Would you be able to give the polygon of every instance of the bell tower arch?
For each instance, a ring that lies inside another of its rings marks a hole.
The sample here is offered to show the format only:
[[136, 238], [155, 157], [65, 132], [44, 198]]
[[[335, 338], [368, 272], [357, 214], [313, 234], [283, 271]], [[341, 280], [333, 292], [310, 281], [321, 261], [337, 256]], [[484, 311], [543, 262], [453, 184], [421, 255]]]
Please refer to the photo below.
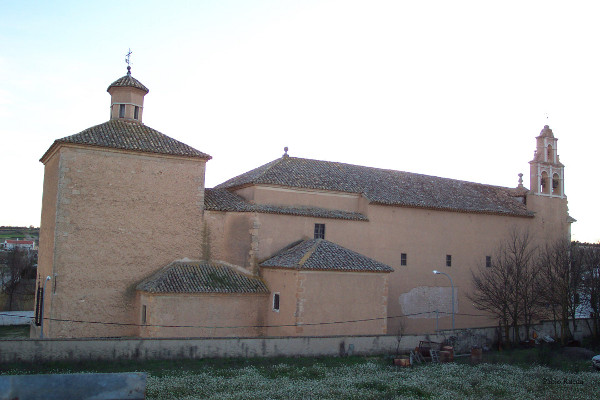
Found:
[[536, 137], [536, 147], [533, 160], [529, 162], [530, 166], [530, 189], [533, 194], [538, 195], [565, 198], [564, 189], [564, 165], [560, 162], [557, 150], [557, 141], [548, 125], [545, 125], [539, 136]]

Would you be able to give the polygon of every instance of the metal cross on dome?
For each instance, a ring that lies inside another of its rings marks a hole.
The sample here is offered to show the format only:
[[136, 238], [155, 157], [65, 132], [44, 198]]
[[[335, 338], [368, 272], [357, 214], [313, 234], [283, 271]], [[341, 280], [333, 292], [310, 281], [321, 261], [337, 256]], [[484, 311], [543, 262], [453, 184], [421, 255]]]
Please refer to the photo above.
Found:
[[131, 66], [130, 57], [132, 53], [131, 49], [129, 48], [127, 55], [126, 53], [126, 58], [125, 60], [127, 64], [127, 74], [130, 75], [131, 75]]

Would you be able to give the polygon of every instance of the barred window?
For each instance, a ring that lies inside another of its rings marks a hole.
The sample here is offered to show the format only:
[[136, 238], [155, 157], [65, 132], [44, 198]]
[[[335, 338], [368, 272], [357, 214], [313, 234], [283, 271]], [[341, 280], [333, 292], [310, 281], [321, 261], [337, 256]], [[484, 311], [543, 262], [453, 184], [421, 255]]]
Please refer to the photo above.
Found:
[[325, 224], [320, 224], [316, 223], [314, 229], [314, 238], [317, 239], [325, 239]]
[[405, 253], [401, 253], [401, 257], [400, 264], [402, 266], [406, 266], [407, 264], [407, 254]]

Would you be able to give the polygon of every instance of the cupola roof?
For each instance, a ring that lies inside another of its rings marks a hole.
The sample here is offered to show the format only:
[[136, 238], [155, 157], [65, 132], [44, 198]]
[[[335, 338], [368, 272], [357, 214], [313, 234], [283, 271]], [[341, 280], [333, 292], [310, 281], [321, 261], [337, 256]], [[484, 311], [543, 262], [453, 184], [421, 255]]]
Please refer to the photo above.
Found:
[[127, 74], [110, 84], [106, 91], [110, 92], [111, 87], [131, 87], [139, 89], [143, 91], [147, 94], [150, 90], [144, 86], [141, 82], [131, 76], [131, 67], [129, 66], [127, 67], [128, 71]]

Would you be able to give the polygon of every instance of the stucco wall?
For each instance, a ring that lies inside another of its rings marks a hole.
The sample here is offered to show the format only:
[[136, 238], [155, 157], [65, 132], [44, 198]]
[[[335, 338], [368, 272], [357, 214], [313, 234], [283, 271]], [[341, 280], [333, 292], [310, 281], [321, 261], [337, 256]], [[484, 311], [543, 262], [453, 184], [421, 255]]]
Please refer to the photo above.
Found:
[[[146, 307], [146, 325], [140, 327], [139, 336], [144, 337], [221, 337], [230, 336], [243, 337], [262, 336], [266, 330], [256, 327], [264, 324], [268, 306], [269, 294], [188, 294], [172, 295], [143, 293], [139, 294], [140, 298], [139, 304]], [[142, 323], [141, 314], [138, 323]], [[224, 329], [223, 327], [238, 327]]]
[[306, 335], [361, 334], [386, 334], [387, 300], [387, 273], [326, 272], [315, 272], [307, 271], [300, 274], [306, 276], [302, 286], [303, 292], [303, 309], [301, 313], [303, 323], [308, 324], [327, 322], [354, 321], [364, 319], [374, 319], [367, 321], [331, 324], [325, 325], [305, 326], [301, 332]]
[[249, 213], [206, 211], [204, 217], [204, 222], [208, 228], [204, 232], [208, 237], [205, 242], [211, 260], [216, 260], [240, 266], [250, 270], [250, 266], [252, 243], [251, 230], [253, 226], [254, 213]]
[[[297, 270], [269, 269], [261, 269], [261, 275], [271, 292], [267, 311], [267, 325], [271, 327], [267, 330], [267, 336], [291, 336], [299, 334], [295, 325], [297, 321], [298, 293], [298, 278], [299, 274]], [[273, 310], [273, 296], [277, 292], [280, 296], [279, 311]]]
[[[61, 146], [58, 173], [48, 174], [50, 188], [58, 181], [58, 205], [54, 210], [50, 197], [44, 196], [42, 225], [56, 218], [56, 231], [49, 234], [45, 226], [41, 244], [45, 249], [49, 244], [48, 237], [54, 234], [54, 259], [50, 260], [47, 249], [41, 254], [44, 258], [43, 271], [49, 270], [50, 263], [56, 291], [47, 297], [46, 316], [56, 319], [128, 323], [138, 320], [139, 313], [135, 305], [135, 285], [142, 279], [174, 260], [186, 257], [197, 259], [201, 254], [201, 235], [204, 188], [204, 160], [163, 156], [152, 156], [125, 152]], [[44, 332], [53, 337], [136, 335], [136, 327], [68, 322], [48, 321]]]
[[291, 189], [280, 187], [264, 185], [245, 187], [234, 192], [249, 201], [256, 204], [280, 205], [285, 206], [303, 206], [314, 207], [316, 203], [322, 208], [341, 210], [353, 212], [361, 212], [359, 203], [362, 196], [357, 194], [340, 192], [324, 191], [306, 189], [302, 190], [297, 188]]
[[111, 99], [111, 106], [110, 119], [119, 119], [119, 104], [125, 104], [126, 106], [125, 118], [130, 119], [134, 119], [134, 106], [139, 106], [138, 120], [142, 122], [143, 105], [145, 93], [142, 90], [130, 87], [113, 87], [110, 89]]
[[[535, 213], [535, 217], [519, 217], [485, 214], [455, 212], [391, 206], [369, 205], [366, 211], [369, 221], [355, 221], [269, 214], [244, 214], [249, 227], [252, 219], [258, 223], [257, 260], [264, 260], [294, 241], [313, 237], [315, 223], [324, 223], [326, 227], [326, 239], [392, 266], [395, 270], [389, 278], [388, 315], [389, 319], [388, 332], [395, 332], [403, 327], [406, 332], [416, 332], [434, 328], [436, 323], [435, 309], [447, 312], [439, 315], [439, 328], [451, 328], [451, 300], [450, 281], [444, 275], [432, 275], [435, 268], [452, 276], [455, 289], [455, 322], [457, 327], [494, 324], [494, 320], [482, 315], [465, 296], [471, 289], [471, 270], [485, 264], [485, 256], [492, 256], [502, 240], [506, 239], [512, 230], [529, 230], [532, 237], [537, 240], [553, 240], [568, 235], [567, 211], [566, 200], [539, 196], [527, 196], [528, 208]], [[428, 310], [422, 310], [421, 304], [412, 304], [416, 296], [406, 296], [417, 286], [428, 297], [433, 299]], [[247, 248], [237, 243], [235, 259], [248, 259]], [[319, 205], [332, 200], [330, 196], [325, 199], [313, 197], [314, 205]], [[414, 315], [409, 319], [400, 317], [417, 309], [425, 314]], [[400, 266], [401, 253], [407, 253], [407, 266]], [[446, 255], [452, 255], [452, 267], [446, 267]], [[439, 294], [445, 290], [449, 295], [447, 299]], [[252, 240], [249, 233], [245, 240]]]
[[[263, 268], [261, 273], [271, 292], [280, 294], [280, 311], [270, 310], [267, 320], [270, 327], [267, 335], [337, 335], [386, 334], [387, 300], [387, 273], [332, 272], [324, 271], [304, 271]], [[359, 318], [367, 320], [358, 322]], [[346, 323], [343, 321], [356, 321]]]

